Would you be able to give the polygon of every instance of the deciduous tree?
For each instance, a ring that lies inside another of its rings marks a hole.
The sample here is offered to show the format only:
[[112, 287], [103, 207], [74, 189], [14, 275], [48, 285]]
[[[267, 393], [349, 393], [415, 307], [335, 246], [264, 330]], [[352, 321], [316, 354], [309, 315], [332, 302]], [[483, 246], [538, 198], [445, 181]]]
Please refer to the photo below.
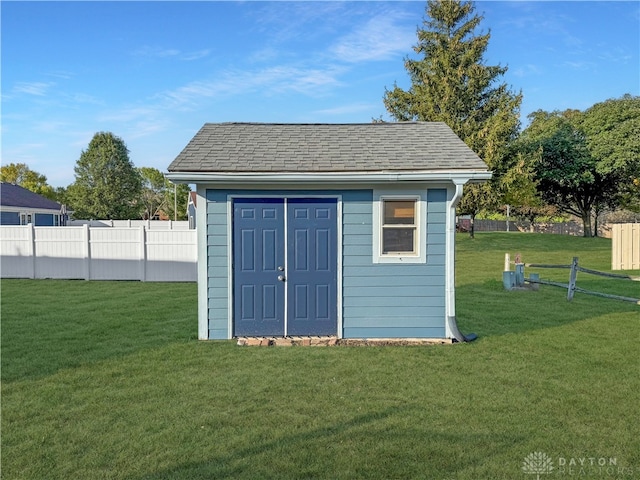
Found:
[[75, 181], [68, 189], [67, 193], [75, 218], [123, 219], [137, 218], [140, 209], [138, 204], [142, 185], [140, 174], [129, 158], [129, 152], [123, 140], [110, 132], [100, 132], [95, 134], [86, 150], [82, 151], [81, 155], [75, 166]]
[[640, 213], [640, 96], [625, 95], [618, 99], [610, 99], [596, 104], [586, 110], [580, 120], [579, 125], [585, 134], [587, 148], [592, 156], [597, 160], [596, 170], [602, 175], [609, 176], [613, 175], [617, 177], [618, 192], [616, 194], [616, 205]]
[[157, 215], [162, 211], [171, 219], [177, 219], [181, 220], [186, 219], [186, 213], [188, 197], [190, 190], [189, 186], [184, 184], [176, 185], [172, 184], [159, 170], [149, 167], [142, 167], [139, 169], [143, 182], [143, 186], [141, 196], [141, 202], [143, 206], [143, 210], [142, 214], [143, 218], [152, 218]]
[[27, 164], [21, 163], [11, 163], [0, 167], [0, 181], [14, 184], [50, 199], [57, 200], [55, 190], [47, 182], [46, 176], [30, 169]]
[[614, 205], [616, 193], [618, 189], [618, 173], [614, 170], [606, 172], [600, 169], [598, 159], [593, 155], [588, 147], [588, 141], [584, 131], [580, 126], [584, 119], [584, 114], [578, 110], [556, 111], [551, 113], [540, 110], [529, 115], [531, 123], [523, 132], [518, 142], [520, 154], [527, 158], [534, 171], [538, 192], [545, 201], [562, 211], [580, 217], [584, 226], [584, 237], [597, 235], [592, 223], [592, 216], [595, 210], [604, 206]]

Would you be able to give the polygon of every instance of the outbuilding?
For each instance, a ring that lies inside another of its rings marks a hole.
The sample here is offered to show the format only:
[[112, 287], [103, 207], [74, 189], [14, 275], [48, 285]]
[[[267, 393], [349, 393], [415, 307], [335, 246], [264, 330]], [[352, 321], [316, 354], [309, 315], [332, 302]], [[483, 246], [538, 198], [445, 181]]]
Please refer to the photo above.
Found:
[[487, 181], [491, 176], [485, 163], [443, 122], [405, 122], [399, 123], [321, 124], [208, 123], [204, 125], [167, 169], [170, 181], [197, 185], [198, 277], [198, 334], [200, 339], [225, 339], [248, 336], [288, 337], [333, 335], [339, 338], [376, 339], [437, 339], [466, 340], [455, 324], [455, 228], [456, 208], [466, 183]]

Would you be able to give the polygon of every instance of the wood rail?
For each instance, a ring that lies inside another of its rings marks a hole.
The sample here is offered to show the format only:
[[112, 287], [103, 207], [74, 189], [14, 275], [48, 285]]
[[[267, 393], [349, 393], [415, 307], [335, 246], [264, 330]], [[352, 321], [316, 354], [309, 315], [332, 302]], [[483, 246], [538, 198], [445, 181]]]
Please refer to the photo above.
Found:
[[[599, 271], [579, 266], [578, 257], [573, 257], [572, 264], [550, 264], [528, 263], [521, 263], [521, 259], [518, 253], [516, 262], [511, 262], [508, 252], [505, 256], [505, 271], [503, 275], [503, 281], [506, 289], [512, 289], [507, 286], [513, 287], [523, 287], [524, 283], [535, 284], [542, 284], [555, 286], [567, 289], [567, 300], [571, 301], [576, 292], [612, 299], [630, 302], [640, 306], [640, 299], [588, 290], [576, 286], [577, 274], [580, 271], [588, 274], [616, 279], [635, 281], [640, 281], [640, 276], [625, 275]], [[570, 277], [568, 283], [564, 283], [540, 279], [537, 274], [531, 274], [529, 278], [524, 277], [524, 267], [533, 268], [566, 269], [570, 269]], [[512, 273], [508, 265], [516, 263], [516, 270], [515, 275], [508, 275]]]

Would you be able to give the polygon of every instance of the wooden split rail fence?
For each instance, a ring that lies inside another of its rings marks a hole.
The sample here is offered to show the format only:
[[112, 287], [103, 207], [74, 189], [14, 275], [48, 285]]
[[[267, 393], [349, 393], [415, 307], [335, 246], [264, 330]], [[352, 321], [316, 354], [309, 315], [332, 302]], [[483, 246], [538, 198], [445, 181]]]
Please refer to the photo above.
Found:
[[[511, 262], [508, 252], [505, 256], [505, 270], [503, 273], [503, 282], [506, 289], [510, 290], [525, 287], [527, 283], [535, 288], [540, 284], [551, 285], [567, 289], [567, 300], [571, 302], [576, 292], [612, 299], [630, 302], [640, 305], [640, 299], [616, 295], [593, 291], [581, 288], [576, 285], [578, 271], [598, 276], [616, 279], [625, 280], [636, 281], [640, 282], [640, 276], [624, 275], [598, 271], [579, 266], [578, 257], [573, 257], [572, 264], [548, 264], [526, 263], [521, 262], [521, 257], [517, 255], [515, 261]], [[524, 273], [524, 267], [531, 268], [556, 269], [570, 269], [569, 283], [564, 283], [541, 279], [538, 273], [531, 273], [527, 279]], [[515, 271], [511, 271], [510, 264], [515, 263]]]

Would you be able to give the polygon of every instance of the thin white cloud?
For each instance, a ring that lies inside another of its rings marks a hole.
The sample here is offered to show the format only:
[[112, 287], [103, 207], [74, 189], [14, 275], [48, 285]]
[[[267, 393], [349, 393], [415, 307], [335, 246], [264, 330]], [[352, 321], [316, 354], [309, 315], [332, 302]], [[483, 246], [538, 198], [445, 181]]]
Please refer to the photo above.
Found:
[[180, 50], [171, 48], [164, 48], [148, 46], [143, 46], [133, 52], [133, 56], [152, 57], [163, 58], [176, 56], [180, 54]]
[[520, 66], [512, 70], [513, 75], [520, 78], [532, 76], [537, 76], [542, 74], [541, 68], [536, 65], [532, 64], [525, 64], [527, 65]]
[[20, 93], [37, 96], [44, 96], [48, 93], [49, 89], [56, 84], [52, 82], [19, 82], [13, 87], [13, 92]]
[[195, 51], [191, 52], [188, 52], [182, 55], [181, 59], [185, 61], [191, 61], [196, 60], [207, 57], [211, 52], [212, 51], [208, 49], [204, 49], [202, 50]]
[[131, 53], [135, 56], [154, 58], [174, 58], [185, 61], [191, 61], [200, 59], [208, 56], [212, 52], [208, 49], [196, 50], [195, 51], [185, 52], [175, 48], [167, 48], [148, 46], [143, 46]]
[[384, 12], [374, 17], [340, 39], [329, 49], [338, 61], [353, 63], [386, 60], [403, 55], [410, 51], [416, 40], [415, 35], [415, 28], [409, 28], [400, 22], [406, 18], [405, 14]]
[[343, 83], [337, 78], [343, 72], [342, 68], [330, 66], [323, 68], [310, 68], [283, 65], [255, 70], [229, 70], [210, 80], [195, 81], [173, 90], [161, 93], [159, 97], [170, 106], [176, 108], [190, 108], [198, 105], [203, 99], [228, 97], [236, 95], [242, 95], [259, 90], [265, 94], [272, 94], [294, 92], [316, 97], [324, 94], [329, 88], [339, 86]]
[[597, 65], [593, 62], [589, 61], [582, 61], [578, 60], [576, 61], [564, 61], [563, 65], [572, 69], [577, 70], [583, 71], [591, 69]]
[[70, 72], [66, 71], [51, 71], [53, 72], [49, 72], [45, 75], [52, 77], [60, 79], [65, 80], [71, 79], [74, 75]]

